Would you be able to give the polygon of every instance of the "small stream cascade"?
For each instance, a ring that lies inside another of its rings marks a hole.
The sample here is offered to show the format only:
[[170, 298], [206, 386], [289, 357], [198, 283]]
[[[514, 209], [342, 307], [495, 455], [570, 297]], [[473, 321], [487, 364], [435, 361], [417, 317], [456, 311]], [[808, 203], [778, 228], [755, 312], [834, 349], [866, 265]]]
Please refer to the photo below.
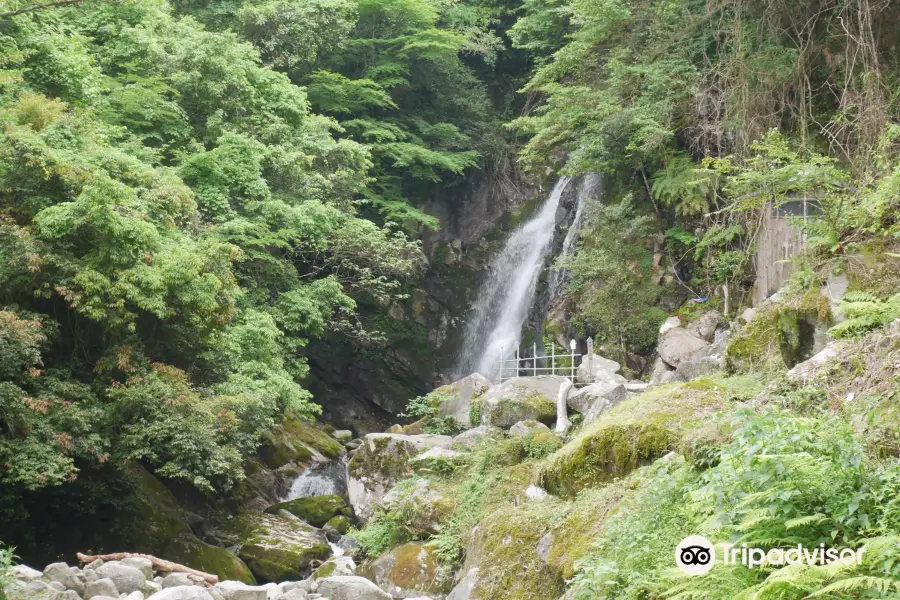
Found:
[[476, 372], [491, 378], [496, 374], [500, 357], [513, 353], [520, 343], [522, 327], [533, 301], [537, 280], [552, 242], [556, 223], [556, 215], [563, 193], [572, 179], [564, 176], [559, 179], [542, 207], [531, 218], [510, 235], [504, 248], [491, 261], [484, 281], [480, 289], [463, 337], [463, 346], [455, 374], [460, 377]]
[[345, 464], [340, 461], [323, 461], [311, 465], [291, 483], [291, 487], [280, 501], [287, 501], [302, 498], [330, 495], [343, 495], [347, 494], [346, 471]]
[[[587, 174], [581, 182], [576, 198], [576, 208], [575, 215], [565, 236], [561, 250], [556, 260], [570, 256], [574, 250], [577, 237], [579, 232], [583, 226], [585, 217], [585, 208], [588, 203], [588, 199], [597, 195], [602, 196], [602, 177], [598, 174]], [[555, 268], [550, 271], [548, 282], [549, 296], [551, 301], [558, 297], [569, 278], [568, 272], [563, 269]]]

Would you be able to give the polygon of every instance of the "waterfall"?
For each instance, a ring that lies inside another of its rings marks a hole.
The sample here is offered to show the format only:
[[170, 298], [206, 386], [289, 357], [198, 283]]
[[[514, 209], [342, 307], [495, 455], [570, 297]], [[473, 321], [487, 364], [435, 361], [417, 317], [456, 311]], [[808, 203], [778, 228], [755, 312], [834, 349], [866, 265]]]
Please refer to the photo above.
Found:
[[457, 376], [464, 376], [476, 371], [490, 378], [498, 371], [498, 360], [505, 355], [511, 355], [519, 345], [522, 327], [532, 302], [538, 277], [554, 234], [556, 213], [563, 192], [570, 181], [570, 177], [562, 177], [557, 182], [545, 203], [530, 220], [512, 232], [501, 252], [493, 258], [475, 303], [463, 337], [463, 347], [457, 369]]
[[[565, 237], [559, 257], [564, 258], [571, 254], [578, 233], [582, 227], [584, 219], [584, 211], [588, 199], [594, 195], [596, 190], [602, 183], [602, 177], [597, 174], [588, 174], [583, 179], [577, 194], [575, 215]], [[549, 284], [550, 300], [555, 299], [568, 280], [568, 273], [563, 269], [555, 268], [550, 271]]]

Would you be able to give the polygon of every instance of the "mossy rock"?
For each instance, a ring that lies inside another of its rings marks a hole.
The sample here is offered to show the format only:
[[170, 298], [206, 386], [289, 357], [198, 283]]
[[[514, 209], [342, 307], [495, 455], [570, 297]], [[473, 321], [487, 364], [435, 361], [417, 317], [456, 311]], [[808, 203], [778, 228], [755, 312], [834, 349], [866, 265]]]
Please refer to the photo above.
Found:
[[262, 580], [272, 582], [301, 580], [310, 574], [312, 560], [326, 560], [332, 553], [323, 532], [291, 516], [275, 515], [263, 513], [248, 513], [225, 522], [222, 526], [225, 533], [236, 538], [239, 545], [238, 556], [245, 562], [256, 577]]
[[267, 435], [266, 443], [260, 448], [260, 455], [267, 466], [272, 469], [277, 469], [289, 463], [305, 463], [312, 459], [317, 453], [332, 460], [340, 457], [344, 451], [343, 445], [310, 423], [300, 419], [286, 412], [281, 426], [277, 427]]
[[325, 495], [315, 497], [299, 498], [270, 506], [265, 512], [272, 514], [277, 514], [279, 510], [284, 510], [294, 515], [300, 519], [316, 527], [322, 527], [333, 517], [340, 514], [347, 507], [344, 499], [336, 495]]
[[546, 564], [538, 553], [538, 546], [543, 536], [548, 533], [550, 524], [553, 520], [554, 508], [546, 503], [534, 503], [519, 507], [504, 507], [492, 513], [478, 524], [473, 542], [467, 552], [467, 558], [463, 573], [476, 566], [479, 570], [477, 580], [471, 595], [472, 600], [492, 600], [498, 598], [513, 600], [531, 600], [537, 598], [558, 598], [564, 590], [564, 580]]
[[675, 445], [676, 439], [672, 432], [658, 425], [642, 423], [631, 423], [623, 425], [609, 425], [594, 431], [590, 435], [579, 438], [571, 447], [567, 447], [551, 459], [540, 471], [540, 483], [543, 488], [552, 493], [560, 495], [573, 495], [583, 489], [601, 484], [623, 476], [643, 465], [648, 464], [671, 450]]
[[382, 589], [395, 597], [410, 597], [428, 594], [445, 594], [451, 590], [453, 583], [452, 571], [441, 564], [436, 555], [433, 547], [424, 542], [411, 542], [398, 547], [360, 568], [360, 573], [375, 583]]
[[232, 580], [254, 585], [258, 582], [249, 568], [241, 559], [225, 549], [208, 544], [192, 536], [179, 536], [167, 548], [165, 557], [169, 560], [206, 572], [217, 575], [221, 581]]
[[534, 420], [544, 423], [554, 423], [556, 416], [556, 396], [565, 378], [557, 376], [539, 376], [535, 377], [513, 379], [492, 388], [473, 400], [470, 409], [470, 422], [475, 415], [482, 425], [491, 425], [499, 427], [510, 427], [519, 421]]
[[217, 575], [221, 580], [231, 579], [255, 584], [255, 578], [245, 563], [225, 549], [204, 543], [195, 536], [170, 491], [162, 482], [140, 466], [131, 469], [135, 486], [135, 496], [138, 519], [133, 528], [134, 534], [126, 541], [132, 551], [145, 553]]
[[325, 528], [337, 531], [341, 534], [345, 534], [350, 530], [352, 523], [349, 517], [344, 515], [339, 515], [332, 518], [325, 524]]
[[548, 534], [547, 564], [560, 579], [569, 580], [575, 575], [577, 563], [589, 555], [597, 539], [601, 536], [608, 517], [614, 512], [629, 489], [627, 485], [617, 483], [586, 491], [579, 495], [577, 499], [566, 506], [565, 517], [554, 519], [554, 525]]
[[726, 366], [731, 373], [742, 373], [759, 370], [783, 371], [812, 356], [822, 343], [823, 333], [832, 320], [831, 310], [828, 298], [817, 292], [813, 292], [781, 303], [768, 303], [759, 308], [752, 320], [733, 334], [726, 349]]

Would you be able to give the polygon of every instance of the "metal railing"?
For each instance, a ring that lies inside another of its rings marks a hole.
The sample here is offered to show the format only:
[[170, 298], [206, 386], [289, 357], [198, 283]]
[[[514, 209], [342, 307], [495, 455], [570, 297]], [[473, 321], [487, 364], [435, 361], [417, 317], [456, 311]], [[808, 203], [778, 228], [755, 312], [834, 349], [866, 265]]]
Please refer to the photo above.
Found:
[[[514, 358], [506, 359], [502, 358], [498, 359], [498, 367], [497, 384], [516, 377], [527, 376], [536, 376], [540, 374], [547, 374], [568, 376], [575, 383], [575, 373], [577, 368], [575, 359], [582, 357], [582, 354], [573, 352], [556, 354], [556, 345], [551, 345], [551, 353], [539, 356], [537, 354], [537, 344], [533, 344], [532, 356], [521, 357], [519, 349], [516, 349]], [[558, 364], [558, 361], [565, 361], [569, 364]], [[544, 366], [538, 366], [540, 362]]]

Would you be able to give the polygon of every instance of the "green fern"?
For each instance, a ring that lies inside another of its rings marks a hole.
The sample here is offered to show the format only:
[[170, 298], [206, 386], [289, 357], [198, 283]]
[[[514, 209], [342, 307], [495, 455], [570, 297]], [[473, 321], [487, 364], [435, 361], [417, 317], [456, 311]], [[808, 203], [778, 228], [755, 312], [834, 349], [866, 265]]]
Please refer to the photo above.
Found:
[[867, 292], [849, 292], [843, 299], [840, 306], [841, 311], [847, 316], [846, 320], [829, 329], [831, 336], [835, 338], [847, 338], [857, 336], [877, 328], [885, 326], [900, 317], [900, 292], [883, 301], [872, 294]]

